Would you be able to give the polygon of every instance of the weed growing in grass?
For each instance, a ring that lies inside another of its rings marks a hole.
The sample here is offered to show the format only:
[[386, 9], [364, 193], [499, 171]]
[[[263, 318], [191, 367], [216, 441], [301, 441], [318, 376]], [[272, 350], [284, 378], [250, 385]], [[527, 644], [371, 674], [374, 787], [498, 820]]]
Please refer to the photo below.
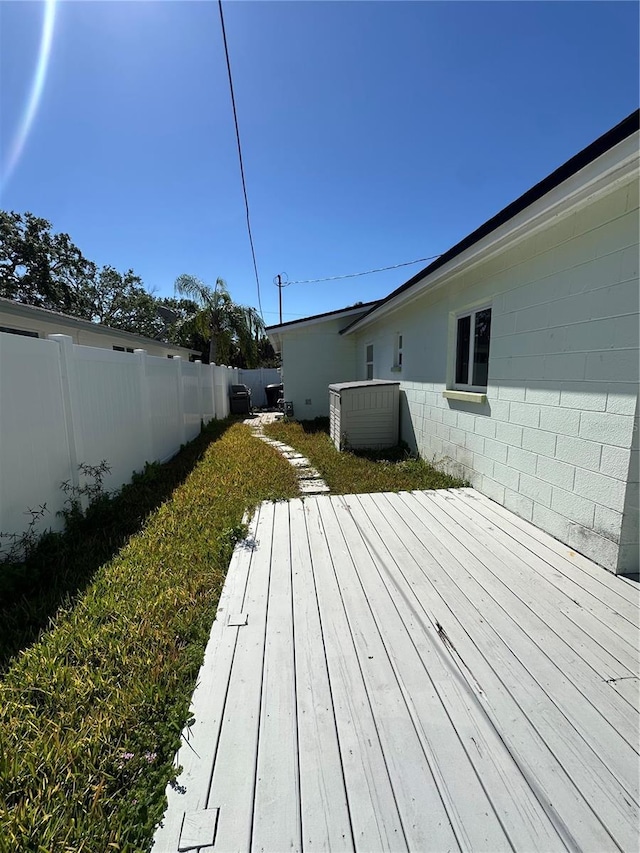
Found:
[[[251, 436], [248, 429], [231, 421], [213, 423], [166, 466], [153, 466], [116, 496], [103, 499], [78, 522], [71, 535], [55, 536], [39, 544], [33, 586], [26, 585], [8, 608], [0, 598], [0, 648], [7, 668], [0, 682], [0, 851], [36, 851], [44, 853], [104, 853], [108, 850], [148, 851], [154, 828], [164, 812], [166, 782], [175, 777], [172, 761], [189, 714], [188, 707], [234, 543], [244, 534], [243, 515], [261, 501], [292, 497], [298, 493], [295, 471], [276, 451]], [[23, 618], [31, 618], [30, 630], [21, 629]]]
[[314, 421], [300, 423], [277, 421], [265, 426], [265, 433], [271, 437], [285, 442], [307, 457], [325, 480], [333, 494], [346, 494], [388, 491], [449, 488], [463, 486], [463, 482], [440, 471], [419, 458], [412, 457], [406, 444], [383, 451], [337, 451], [328, 434], [328, 419], [319, 418]]

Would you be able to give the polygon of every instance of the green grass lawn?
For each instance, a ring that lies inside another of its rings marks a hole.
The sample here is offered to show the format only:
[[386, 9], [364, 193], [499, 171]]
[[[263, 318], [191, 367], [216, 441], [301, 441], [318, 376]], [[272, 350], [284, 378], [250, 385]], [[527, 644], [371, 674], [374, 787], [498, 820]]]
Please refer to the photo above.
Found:
[[0, 683], [0, 852], [69, 853], [149, 850], [155, 825], [165, 811], [164, 789], [172, 773], [172, 764], [234, 544], [243, 533], [242, 515], [263, 500], [287, 498], [299, 494], [294, 470], [275, 450], [252, 437], [246, 427], [231, 422], [213, 423], [166, 466], [154, 465], [115, 499], [103, 501], [87, 519], [78, 521], [66, 535], [46, 539], [26, 567], [12, 567], [12, 579], [0, 601], [0, 662], [4, 663]]
[[388, 491], [449, 488], [462, 486], [463, 482], [437, 470], [423, 460], [410, 458], [402, 449], [396, 448], [384, 454], [367, 454], [338, 451], [330, 440], [325, 422], [321, 419], [317, 421], [301, 423], [281, 420], [265, 426], [265, 433], [272, 438], [285, 442], [307, 457], [325, 480], [333, 494], [347, 494]]

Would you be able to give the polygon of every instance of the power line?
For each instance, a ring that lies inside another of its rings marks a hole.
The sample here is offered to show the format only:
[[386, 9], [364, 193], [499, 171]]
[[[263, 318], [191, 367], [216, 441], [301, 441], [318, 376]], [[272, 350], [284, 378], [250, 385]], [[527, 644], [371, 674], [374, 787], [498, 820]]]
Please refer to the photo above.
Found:
[[247, 226], [256, 281], [259, 311], [264, 322], [261, 304], [260, 284], [250, 221], [249, 207], [244, 170], [243, 160], [234, 92], [230, 62], [222, 6], [222, 0], [218, 0], [221, 25], [229, 82], [234, 121], [242, 183], [246, 213]]
[[395, 269], [435, 259], [441, 256], [439, 254], [433, 256], [427, 257], [392, 265], [356, 273], [347, 274], [328, 277], [305, 280], [300, 280], [290, 281], [282, 283], [282, 287], [288, 286], [294, 284], [317, 283], [327, 281], [331, 281], [362, 276], [384, 271]]

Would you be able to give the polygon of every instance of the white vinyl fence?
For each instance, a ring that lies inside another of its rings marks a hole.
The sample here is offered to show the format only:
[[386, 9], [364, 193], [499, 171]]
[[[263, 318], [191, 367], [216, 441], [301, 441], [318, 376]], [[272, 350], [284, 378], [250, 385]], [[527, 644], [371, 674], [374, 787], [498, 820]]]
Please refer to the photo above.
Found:
[[266, 407], [267, 402], [265, 389], [267, 385], [281, 383], [281, 374], [279, 368], [257, 368], [255, 369], [239, 369], [239, 384], [243, 384], [247, 386], [251, 389], [251, 402], [253, 407]]
[[46, 503], [48, 511], [39, 528], [61, 529], [61, 521], [56, 515], [66, 498], [59, 485], [64, 481], [80, 484], [79, 463], [94, 466], [105, 460], [111, 469], [104, 482], [107, 489], [119, 488], [148, 462], [165, 461], [199, 433], [201, 423], [229, 415], [229, 385], [239, 382], [237, 369], [148, 355], [143, 349], [132, 354], [74, 344], [68, 335], [51, 335], [47, 340], [0, 333], [0, 532], [22, 534], [30, 520], [27, 511]]

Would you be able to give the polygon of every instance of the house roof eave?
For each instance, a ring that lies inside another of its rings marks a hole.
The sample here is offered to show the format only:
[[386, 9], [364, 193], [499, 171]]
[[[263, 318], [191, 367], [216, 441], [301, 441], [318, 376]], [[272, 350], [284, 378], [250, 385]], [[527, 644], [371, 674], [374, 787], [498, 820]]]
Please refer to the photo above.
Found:
[[[508, 236], [509, 227], [519, 215], [524, 221], [518, 227], [528, 226], [530, 232], [532, 216], [525, 215], [538, 202], [542, 202], [535, 218], [548, 217], [557, 212], [557, 206], [561, 200], [556, 199], [554, 204], [544, 204], [543, 200], [556, 190], [568, 184], [571, 178], [578, 176], [570, 194], [575, 204], [580, 194], [599, 181], [612, 179], [611, 175], [621, 168], [628, 167], [637, 169], [638, 151], [637, 137], [640, 126], [640, 110], [636, 110], [620, 123], [589, 145], [462, 240], [386, 297], [380, 300], [361, 317], [355, 319], [339, 334], [351, 334], [411, 300], [441, 281], [441, 274], [436, 281], [435, 274], [439, 272], [448, 274], [469, 262], [471, 256], [476, 255], [482, 250], [486, 255], [499, 240]], [[604, 174], [591, 174], [588, 168], [604, 157], [605, 161]], [[610, 170], [606, 168], [609, 159], [604, 156], [610, 153], [612, 162]]]

